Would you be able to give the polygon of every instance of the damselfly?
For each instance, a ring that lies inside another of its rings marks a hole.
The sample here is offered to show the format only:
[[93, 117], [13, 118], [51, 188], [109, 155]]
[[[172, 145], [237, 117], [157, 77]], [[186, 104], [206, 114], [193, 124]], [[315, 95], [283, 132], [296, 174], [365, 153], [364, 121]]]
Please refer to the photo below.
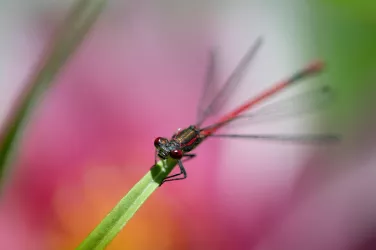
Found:
[[[327, 142], [338, 141], [339, 137], [335, 135], [326, 134], [312, 135], [272, 135], [250, 134], [216, 134], [217, 130], [230, 123], [239, 119], [248, 117], [252, 118], [252, 114], [248, 115], [242, 114], [271, 97], [281, 92], [285, 89], [306, 78], [322, 71], [323, 67], [323, 62], [319, 61], [311, 62], [309, 65], [298, 71], [287, 79], [280, 82], [246, 102], [224, 116], [212, 125], [201, 127], [207, 118], [215, 114], [224, 104], [228, 98], [230, 92], [234, 90], [239, 83], [247, 68], [259, 49], [262, 43], [262, 39], [258, 38], [241, 60], [235, 69], [219, 91], [205, 108], [202, 107], [208, 93], [209, 87], [214, 83], [215, 65], [215, 55], [213, 51], [210, 54], [209, 66], [206, 75], [204, 90], [199, 102], [196, 123], [184, 129], [180, 129], [169, 139], [161, 137], [156, 138], [154, 142], [155, 148], [155, 164], [158, 156], [162, 161], [170, 157], [176, 160], [180, 169], [180, 173], [171, 175], [165, 178], [162, 183], [168, 181], [181, 180], [187, 178], [187, 173], [182, 162], [183, 159], [191, 159], [197, 155], [189, 153], [193, 150], [208, 137], [223, 137], [274, 140], [282, 140], [302, 142]], [[330, 91], [330, 87], [326, 86], [319, 90], [324, 94]]]

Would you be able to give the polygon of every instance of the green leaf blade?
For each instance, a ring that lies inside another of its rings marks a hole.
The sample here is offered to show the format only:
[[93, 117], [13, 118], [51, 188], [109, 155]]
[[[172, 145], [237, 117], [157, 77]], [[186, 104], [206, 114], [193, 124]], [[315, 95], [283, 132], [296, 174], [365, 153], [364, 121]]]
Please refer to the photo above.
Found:
[[169, 174], [176, 165], [178, 161], [171, 159], [159, 162], [154, 166], [150, 170], [120, 201], [108, 214], [101, 222], [88, 236], [75, 250], [101, 250], [106, 248], [106, 247], [124, 227], [143, 204], [160, 185], [165, 177]]
[[73, 54], [81, 43], [84, 37], [91, 27], [95, 22], [101, 11], [104, 7], [106, 0], [79, 0], [73, 8], [52, 46], [48, 55], [42, 63], [39, 71], [37, 70], [34, 74], [10, 116], [6, 121], [2, 130], [0, 145], [0, 180], [2, 183], [6, 172], [9, 171], [9, 167], [12, 163], [16, 153], [21, 136], [22, 137], [24, 129], [28, 122], [32, 111], [38, 102], [40, 102], [46, 89], [52, 85], [53, 81], [71, 55]]

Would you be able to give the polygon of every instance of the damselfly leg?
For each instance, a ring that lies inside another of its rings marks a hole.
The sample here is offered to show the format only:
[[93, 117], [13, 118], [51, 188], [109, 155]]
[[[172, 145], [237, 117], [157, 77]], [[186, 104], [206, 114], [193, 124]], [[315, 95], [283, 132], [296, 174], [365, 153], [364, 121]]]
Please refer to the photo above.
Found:
[[[160, 185], [160, 186], [164, 183], [168, 181], [182, 180], [187, 178], [187, 174], [185, 169], [183, 165], [183, 162], [194, 158], [195, 156], [196, 158], [196, 154], [184, 154], [186, 155], [182, 156], [186, 158], [178, 161], [178, 165], [180, 170], [180, 173], [176, 174], [174, 174], [165, 178]], [[183, 177], [177, 177], [180, 176], [183, 175]], [[176, 177], [178, 178], [173, 178]]]

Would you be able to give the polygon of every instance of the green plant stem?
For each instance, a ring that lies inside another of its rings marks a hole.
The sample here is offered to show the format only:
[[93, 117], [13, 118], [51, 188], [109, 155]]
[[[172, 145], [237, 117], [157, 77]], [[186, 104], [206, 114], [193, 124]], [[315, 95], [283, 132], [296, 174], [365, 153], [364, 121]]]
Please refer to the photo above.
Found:
[[6, 172], [9, 171], [9, 166], [13, 162], [23, 130], [29, 119], [32, 110], [41, 99], [45, 90], [49, 87], [61, 68], [68, 59], [71, 54], [75, 51], [83, 39], [85, 35], [97, 18], [100, 12], [104, 7], [106, 0], [79, 0], [72, 10], [61, 30], [58, 34], [48, 56], [43, 62], [39, 72], [35, 73], [27, 87], [9, 118], [8, 118], [2, 131], [2, 136], [0, 144], [0, 180], [4, 186], [3, 179]]
[[159, 162], [154, 166], [150, 170], [120, 201], [112, 210], [76, 249], [77, 250], [98, 250], [105, 249], [106, 247], [124, 227], [127, 223], [141, 206], [160, 185], [163, 179], [168, 176], [168, 175], [176, 165], [178, 161], [171, 159]]

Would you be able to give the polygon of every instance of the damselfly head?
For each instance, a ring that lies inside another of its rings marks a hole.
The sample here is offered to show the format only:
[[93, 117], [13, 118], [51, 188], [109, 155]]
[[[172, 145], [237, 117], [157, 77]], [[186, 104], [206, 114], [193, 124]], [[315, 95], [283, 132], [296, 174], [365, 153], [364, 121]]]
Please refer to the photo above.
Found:
[[154, 146], [158, 149], [162, 146], [167, 144], [168, 142], [168, 140], [166, 138], [158, 137], [154, 140]]

